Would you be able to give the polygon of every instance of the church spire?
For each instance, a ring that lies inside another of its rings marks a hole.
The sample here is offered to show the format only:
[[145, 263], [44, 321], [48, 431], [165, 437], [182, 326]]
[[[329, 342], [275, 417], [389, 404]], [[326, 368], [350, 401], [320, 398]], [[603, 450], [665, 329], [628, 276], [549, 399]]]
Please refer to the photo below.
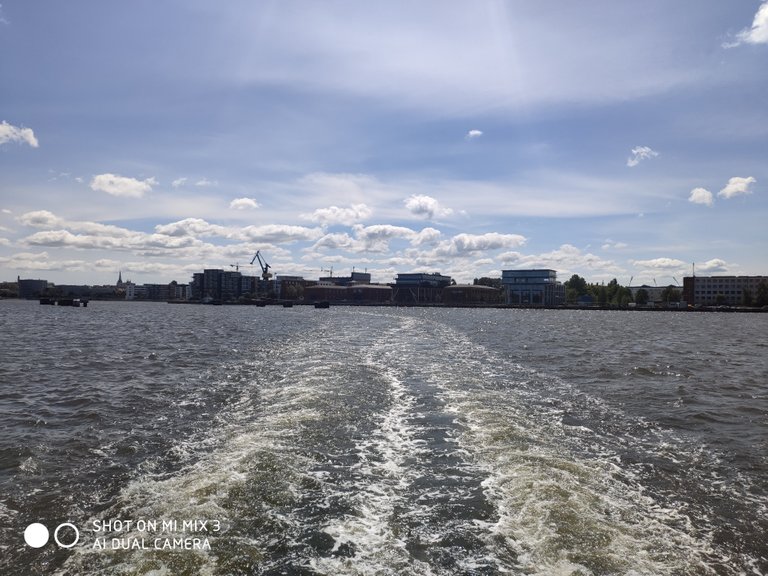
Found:
[[116, 287], [119, 288], [123, 287], [124, 284], [122, 278], [121, 271], [119, 271], [119, 275]]

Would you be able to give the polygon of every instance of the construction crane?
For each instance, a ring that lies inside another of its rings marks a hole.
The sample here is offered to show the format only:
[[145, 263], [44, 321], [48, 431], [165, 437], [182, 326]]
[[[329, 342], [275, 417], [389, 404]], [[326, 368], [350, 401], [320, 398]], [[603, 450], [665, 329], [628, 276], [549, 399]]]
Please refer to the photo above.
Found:
[[672, 277], [672, 278], [673, 279], [679, 288], [680, 284], [678, 280], [673, 276]]
[[260, 251], [257, 251], [250, 263], [252, 266], [257, 259], [262, 270], [262, 280], [267, 281], [272, 277], [272, 273], [269, 272], [270, 265], [264, 260], [260, 254]]

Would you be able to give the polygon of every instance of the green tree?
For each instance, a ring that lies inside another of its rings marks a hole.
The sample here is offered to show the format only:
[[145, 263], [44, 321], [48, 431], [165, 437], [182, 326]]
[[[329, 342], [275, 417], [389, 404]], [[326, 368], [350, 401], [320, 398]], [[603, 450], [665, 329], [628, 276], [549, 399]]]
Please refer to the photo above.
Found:
[[674, 286], [670, 285], [662, 289], [661, 297], [662, 301], [668, 304], [672, 302], [679, 302], [681, 298], [681, 293]]
[[566, 290], [566, 302], [574, 305], [580, 296], [586, 295], [589, 291], [587, 283], [585, 279], [574, 273], [569, 280], [564, 283]]
[[501, 278], [480, 277], [482, 278], [474, 278], [474, 285], [487, 286], [497, 288], [501, 288]]
[[641, 287], [635, 294], [635, 301], [638, 306], [643, 306], [647, 305], [650, 297], [648, 291]]
[[600, 306], [606, 306], [608, 302], [608, 291], [605, 285], [592, 284], [590, 288], [590, 291]]

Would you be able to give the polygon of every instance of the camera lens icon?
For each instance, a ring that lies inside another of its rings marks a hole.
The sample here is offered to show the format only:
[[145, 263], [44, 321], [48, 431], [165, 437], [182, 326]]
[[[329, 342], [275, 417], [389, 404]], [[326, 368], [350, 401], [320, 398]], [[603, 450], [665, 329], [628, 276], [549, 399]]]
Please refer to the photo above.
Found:
[[[73, 547], [78, 543], [80, 535], [77, 528], [74, 524], [66, 522], [57, 526], [53, 534], [54, 540], [59, 547], [67, 549]], [[44, 525], [40, 523], [32, 523], [25, 528], [24, 538], [27, 545], [33, 548], [40, 548], [46, 545], [51, 537], [48, 528]], [[74, 532], [70, 536], [69, 532]]]

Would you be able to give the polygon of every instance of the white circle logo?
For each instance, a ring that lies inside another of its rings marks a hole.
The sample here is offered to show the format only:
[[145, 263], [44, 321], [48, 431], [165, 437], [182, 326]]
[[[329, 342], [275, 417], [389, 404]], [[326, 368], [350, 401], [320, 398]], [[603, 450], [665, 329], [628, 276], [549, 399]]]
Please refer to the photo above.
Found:
[[49, 532], [46, 526], [40, 523], [32, 523], [25, 529], [24, 538], [27, 545], [33, 548], [40, 548], [47, 544], [49, 537]]
[[[72, 548], [78, 543], [79, 539], [79, 532], [77, 528], [71, 523], [61, 523], [56, 529], [54, 533], [54, 539], [57, 545], [62, 548]], [[72, 542], [68, 543], [62, 543], [59, 539], [59, 531], [65, 527], [70, 527], [74, 532], [74, 538]]]

